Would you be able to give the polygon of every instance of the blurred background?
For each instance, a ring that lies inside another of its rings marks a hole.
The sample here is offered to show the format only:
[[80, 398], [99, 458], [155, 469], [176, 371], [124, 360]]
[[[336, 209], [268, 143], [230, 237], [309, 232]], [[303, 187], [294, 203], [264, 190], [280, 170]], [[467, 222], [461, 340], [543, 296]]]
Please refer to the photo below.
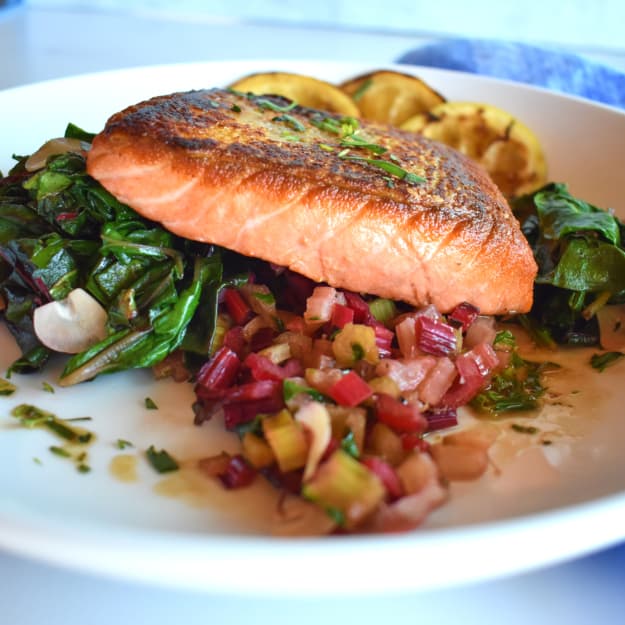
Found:
[[298, 58], [375, 62], [391, 62], [412, 48], [439, 38], [463, 36], [514, 40], [560, 48], [582, 54], [625, 70], [625, 4], [620, 0], [529, 0], [514, 3], [495, 0], [448, 0], [441, 2], [418, 0], [210, 0], [0, 0], [7, 8], [0, 13], [0, 88], [63, 75], [127, 66], [198, 60], [258, 58]]

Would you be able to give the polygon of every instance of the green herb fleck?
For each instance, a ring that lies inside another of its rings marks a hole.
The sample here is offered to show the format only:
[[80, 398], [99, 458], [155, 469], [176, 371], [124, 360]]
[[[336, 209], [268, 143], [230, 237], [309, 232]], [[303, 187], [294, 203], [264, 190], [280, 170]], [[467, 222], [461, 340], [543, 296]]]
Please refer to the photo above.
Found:
[[33, 457], [33, 462], [34, 462], [39, 465], [41, 465], [43, 464], [40, 458], [36, 457]]
[[45, 427], [60, 437], [70, 442], [87, 443], [91, 441], [93, 437], [92, 433], [74, 429], [68, 425], [65, 421], [59, 419], [53, 414], [28, 404], [20, 404], [11, 411], [11, 415], [19, 419], [21, 424], [28, 428], [41, 427]]
[[4, 378], [0, 378], [0, 395], [7, 396], [11, 395], [17, 390], [16, 386]]
[[302, 132], [305, 130], [305, 126], [299, 120], [292, 116], [287, 114], [283, 114], [272, 118], [272, 121], [277, 122], [282, 122], [286, 124], [294, 130], [298, 132]]
[[254, 297], [265, 304], [272, 305], [276, 303], [274, 295], [270, 292], [262, 292], [254, 292], [252, 293]]
[[149, 410], [157, 410], [158, 408], [157, 404], [149, 397], [146, 397], [144, 401], [145, 405], [145, 408]]
[[340, 527], [345, 526], [346, 520], [345, 515], [342, 511], [337, 508], [333, 507], [328, 507], [324, 510], [332, 520]]
[[394, 163], [380, 159], [367, 158], [358, 156], [351, 155], [344, 153], [339, 153], [339, 157], [349, 160], [364, 162], [368, 164], [376, 167], [410, 184], [415, 184], [424, 183], [425, 179], [413, 173], [409, 172], [398, 165]]
[[123, 450], [129, 447], [133, 447], [135, 445], [129, 441], [122, 439], [117, 439], [116, 444], [115, 444], [118, 449]]
[[163, 473], [175, 471], [179, 469], [179, 466], [175, 459], [165, 450], [157, 451], [152, 444], [146, 452], [147, 459], [155, 470], [159, 473]]
[[351, 343], [352, 356], [354, 361], [359, 361], [363, 359], [365, 355], [365, 351], [363, 347], [360, 343]]
[[237, 104], [233, 104], [231, 108], [232, 111], [236, 113], [240, 113], [242, 109]]
[[287, 105], [279, 105], [275, 103], [270, 100], [264, 98], [260, 98], [256, 100], [256, 104], [262, 109], [269, 110], [277, 112], [285, 113], [291, 110], [297, 106], [297, 102], [291, 102]]
[[365, 149], [377, 155], [381, 155], [388, 151], [385, 147], [370, 142], [356, 134], [345, 136], [340, 142], [340, 147], [355, 148]]
[[49, 449], [51, 452], [58, 456], [66, 458], [70, 458], [72, 456], [71, 455], [67, 450], [62, 447], [56, 446], [50, 446]]
[[79, 463], [76, 468], [79, 473], [88, 473], [92, 470], [90, 466], [83, 463]]
[[542, 375], [545, 371], [560, 368], [557, 364], [548, 362], [538, 363], [525, 360], [517, 353], [517, 347], [512, 333], [500, 332], [497, 336], [500, 345], [504, 344], [511, 349], [511, 356], [509, 364], [503, 371], [493, 377], [487, 388], [480, 393], [471, 401], [471, 405], [478, 410], [495, 415], [503, 412], [517, 410], [525, 411], [534, 409], [538, 406], [538, 402], [546, 390], [542, 382]]
[[334, 147], [331, 146], [325, 143], [319, 143], [318, 145], [321, 149], [325, 151], [330, 152], [334, 151]]
[[501, 346], [513, 349], [516, 347], [516, 343], [513, 333], [507, 330], [497, 332], [497, 333], [493, 342], [493, 347]]
[[533, 435], [539, 432], [538, 428], [531, 426], [526, 426], [516, 423], [511, 424], [511, 429], [519, 433]]
[[624, 357], [625, 357], [625, 353], [616, 351], [612, 351], [601, 354], [594, 354], [591, 356], [590, 363], [592, 367], [602, 373], [607, 367], [614, 365], [618, 361]]
[[315, 389], [300, 384], [294, 380], [286, 379], [283, 382], [283, 393], [284, 401], [287, 402], [294, 398], [297, 394], [303, 393], [307, 394], [313, 399], [320, 402], [324, 402], [328, 400], [324, 395]]
[[42, 385], [43, 390], [46, 392], [51, 393], [55, 393], [55, 391], [54, 387], [50, 384], [46, 382], [43, 382]]
[[352, 100], [357, 103], [359, 102], [366, 92], [373, 84], [373, 78], [368, 78], [362, 82], [352, 96]]
[[357, 459], [360, 455], [360, 452], [356, 443], [353, 432], [349, 431], [347, 435], [345, 435], [341, 441], [340, 445], [343, 450], [351, 456]]

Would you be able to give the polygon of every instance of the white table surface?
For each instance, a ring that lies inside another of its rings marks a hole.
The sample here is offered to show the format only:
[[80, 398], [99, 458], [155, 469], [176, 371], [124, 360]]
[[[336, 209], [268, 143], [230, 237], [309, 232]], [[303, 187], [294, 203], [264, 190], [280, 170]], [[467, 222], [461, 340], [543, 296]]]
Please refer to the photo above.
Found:
[[[132, 623], [186, 623], [301, 625], [325, 623], [388, 623], [417, 622], [427, 624], [556, 624], [619, 623], [625, 620], [625, 544], [581, 559], [512, 577], [440, 591], [397, 596], [335, 599], [286, 598], [281, 600], [225, 596], [160, 588], [83, 574], [0, 552], [0, 625], [104, 625]], [[252, 58], [297, 58], [348, 60], [384, 63], [392, 61], [409, 48], [426, 40], [421, 39], [315, 29], [304, 29], [216, 23], [164, 22], [145, 16], [125, 16], [23, 8], [0, 13], [0, 88], [56, 77], [106, 69], [168, 62]], [[622, 58], [608, 58], [603, 59], [622, 66]]]

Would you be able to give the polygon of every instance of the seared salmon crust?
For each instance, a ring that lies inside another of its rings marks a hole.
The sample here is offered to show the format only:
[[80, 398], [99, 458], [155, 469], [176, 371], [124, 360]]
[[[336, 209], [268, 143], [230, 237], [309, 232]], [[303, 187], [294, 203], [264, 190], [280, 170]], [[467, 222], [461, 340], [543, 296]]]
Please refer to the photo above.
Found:
[[[487, 314], [525, 312], [531, 307], [536, 265], [530, 249], [504, 197], [479, 165], [444, 145], [392, 127], [361, 121], [355, 137], [388, 150], [380, 155], [369, 147], [350, 147], [339, 116], [297, 106], [278, 96], [254, 96], [221, 89], [210, 89], [157, 97], [115, 114], [94, 141], [88, 156], [88, 172], [122, 202], [180, 236], [229, 248], [243, 254], [285, 266], [316, 281], [357, 292], [367, 293], [420, 305], [433, 304], [444, 313], [465, 300]], [[406, 171], [424, 178], [420, 184], [402, 176]], [[343, 119], [343, 126], [354, 131], [354, 121]]]

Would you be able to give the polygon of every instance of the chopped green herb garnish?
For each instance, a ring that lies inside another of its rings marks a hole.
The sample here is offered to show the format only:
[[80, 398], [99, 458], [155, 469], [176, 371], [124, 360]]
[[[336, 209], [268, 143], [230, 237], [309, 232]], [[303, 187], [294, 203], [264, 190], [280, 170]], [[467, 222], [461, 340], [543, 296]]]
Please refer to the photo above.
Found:
[[40, 458], [36, 457], [33, 457], [33, 462], [34, 462], [39, 465], [41, 465], [43, 464]]
[[288, 132], [286, 132], [281, 135], [281, 138], [287, 141], [298, 142], [299, 142], [303, 139], [301, 137]]
[[545, 371], [560, 368], [557, 364], [548, 362], [538, 363], [525, 360], [517, 353], [517, 347], [513, 335], [507, 331], [498, 333], [496, 341], [512, 349], [509, 365], [502, 371], [493, 377], [489, 385], [471, 401], [471, 405], [478, 410], [495, 415], [508, 411], [520, 411], [531, 410], [537, 407], [539, 399], [543, 396], [545, 389], [542, 382], [542, 375]]
[[365, 149], [378, 155], [383, 154], [388, 151], [387, 148], [374, 143], [369, 142], [365, 139], [355, 134], [344, 137], [340, 142], [340, 147], [357, 148]]
[[512, 349], [516, 348], [516, 343], [513, 333], [507, 330], [497, 332], [497, 333], [493, 342], [493, 347], [502, 346], [507, 347]]
[[[78, 430], [67, 425], [67, 421], [60, 420], [53, 414], [28, 404], [20, 404], [11, 411], [11, 415], [19, 419], [21, 424], [28, 428], [41, 427], [45, 427], [60, 437], [70, 442], [82, 444], [89, 443], [93, 438], [93, 434], [84, 430]], [[81, 420], [88, 419], [88, 417], [79, 419]]]
[[511, 424], [511, 429], [515, 431], [515, 432], [532, 435], [539, 433], [539, 429], [533, 426], [526, 426], [515, 423]]
[[79, 463], [76, 468], [79, 473], [88, 473], [92, 470], [90, 466], [83, 463]]
[[163, 450], [157, 451], [152, 444], [146, 452], [147, 458], [154, 469], [159, 473], [163, 473], [175, 471], [179, 469], [179, 466], [177, 462], [167, 451]]
[[352, 356], [354, 361], [359, 361], [363, 359], [365, 355], [365, 351], [363, 347], [360, 343], [351, 343]]
[[151, 410], [157, 410], [158, 408], [157, 404], [149, 397], [146, 397], [144, 401], [145, 407], [146, 409]]
[[71, 454], [65, 449], [61, 447], [57, 446], [51, 446], [50, 445], [49, 450], [56, 455], [62, 457], [67, 458], [71, 457]]
[[46, 382], [43, 382], [42, 385], [43, 390], [46, 392], [51, 393], [55, 393], [55, 391], [54, 387], [50, 384]]
[[127, 448], [128, 447], [133, 447], [133, 443], [129, 441], [122, 439], [117, 439], [116, 444], [115, 444], [118, 449], [122, 450]]
[[7, 396], [11, 395], [17, 390], [16, 386], [4, 378], [0, 378], [0, 395]]
[[340, 527], [345, 526], [346, 520], [345, 515], [342, 511], [337, 508], [332, 507], [328, 507], [324, 510], [332, 520]]
[[285, 113], [291, 110], [297, 106], [297, 102], [291, 102], [287, 105], [279, 105], [275, 103], [270, 100], [264, 98], [260, 98], [256, 100], [256, 104], [261, 108], [267, 110], [271, 110], [277, 112]]
[[613, 365], [618, 361], [625, 357], [625, 353], [617, 351], [612, 351], [601, 354], [595, 354], [591, 356], [590, 363], [593, 368], [598, 370], [599, 372], [603, 372], [606, 368]]
[[283, 114], [272, 118], [272, 121], [279, 122], [284, 122], [294, 130], [302, 133], [305, 129], [305, 127], [299, 120], [292, 116], [287, 114]]
[[539, 399], [544, 395], [545, 389], [542, 383], [541, 374], [551, 363], [537, 363], [524, 360], [515, 352], [512, 356], [510, 365], [500, 373], [494, 376], [486, 389], [480, 393], [471, 401], [471, 405], [480, 410], [495, 415], [508, 411], [523, 411], [535, 409], [538, 405]]
[[327, 398], [321, 393], [315, 389], [300, 384], [294, 380], [286, 379], [283, 382], [283, 393], [284, 401], [287, 402], [300, 393], [305, 393], [315, 400], [321, 402], [327, 401]]
[[270, 292], [252, 292], [253, 296], [260, 301], [269, 305], [275, 304], [276, 302], [274, 295]]
[[318, 145], [322, 150], [330, 152], [334, 151], [334, 147], [324, 143], [319, 143]]
[[361, 99], [368, 89], [372, 86], [373, 82], [373, 78], [367, 78], [358, 88], [351, 96], [353, 101], [357, 103]]
[[338, 157], [348, 159], [346, 160], [360, 161], [376, 167], [410, 184], [417, 184], [425, 182], [425, 179], [413, 173], [409, 172], [398, 165], [391, 162], [379, 159], [374, 159], [340, 153]]
[[232, 111], [236, 113], [240, 113], [242, 109], [237, 104], [233, 104], [231, 108]]
[[360, 454], [358, 447], [355, 441], [354, 435], [352, 431], [350, 431], [342, 438], [340, 445], [343, 450], [351, 456], [355, 458], [359, 458]]

